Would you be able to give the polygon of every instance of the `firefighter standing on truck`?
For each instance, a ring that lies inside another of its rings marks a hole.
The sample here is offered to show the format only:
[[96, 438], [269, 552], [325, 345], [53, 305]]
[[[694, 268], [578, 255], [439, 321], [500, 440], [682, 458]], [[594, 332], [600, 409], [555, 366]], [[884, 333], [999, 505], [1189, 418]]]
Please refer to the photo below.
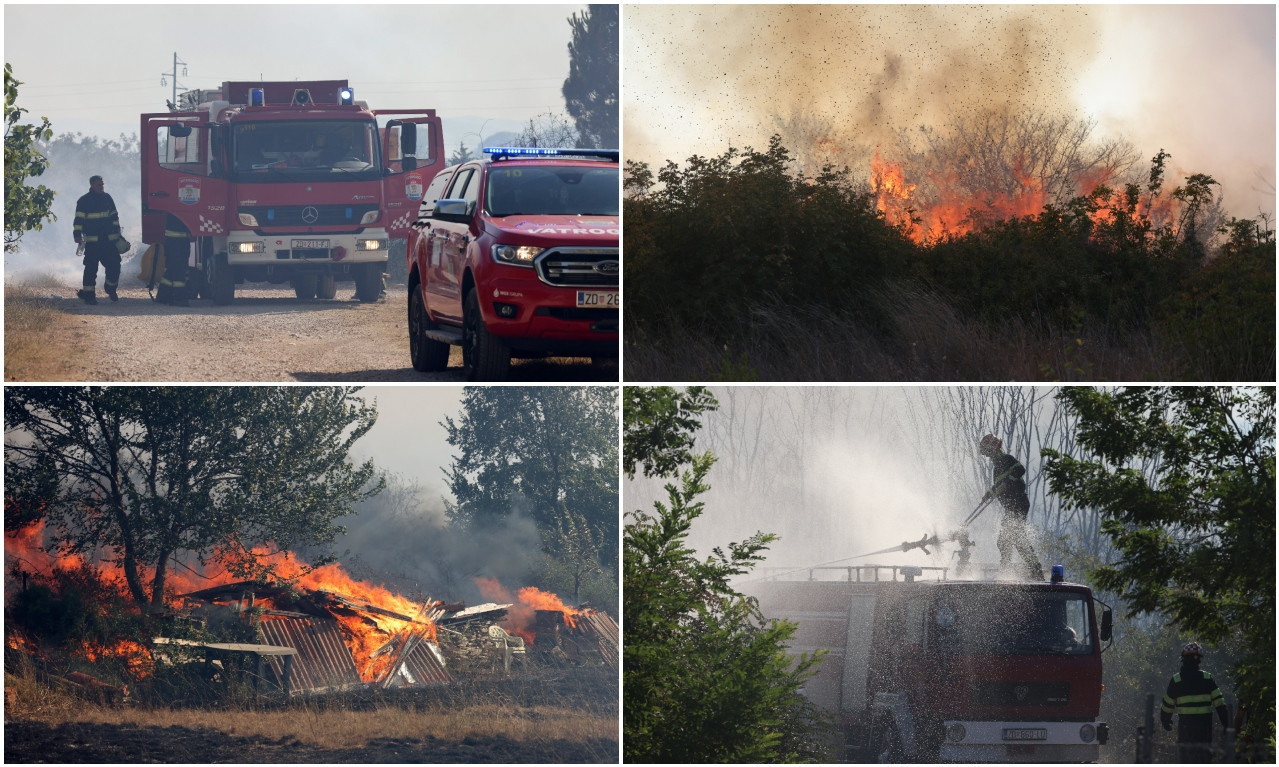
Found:
[[156, 302], [179, 306], [189, 306], [186, 283], [190, 246], [190, 236], [186, 228], [176, 216], [167, 213], [163, 250], [164, 258], [164, 272], [157, 289]]
[[1002, 451], [1002, 441], [990, 433], [981, 438], [979, 445], [980, 453], [992, 461], [993, 473], [992, 486], [983, 497], [983, 503], [997, 498], [1004, 511], [997, 544], [1001, 559], [1000, 570], [1007, 569], [1014, 549], [1020, 554], [1031, 577], [1041, 580], [1045, 577], [1041, 565], [1029, 541], [1026, 526], [1030, 505], [1024, 478], [1027, 470], [1013, 457]]
[[104, 191], [103, 176], [95, 175], [89, 178], [90, 191], [77, 200], [73, 231], [74, 239], [78, 246], [77, 253], [83, 256], [84, 269], [81, 289], [76, 294], [85, 304], [97, 304], [95, 293], [98, 265], [105, 267], [104, 290], [112, 302], [118, 301], [117, 290], [121, 265], [121, 255], [116, 244], [122, 241], [118, 212], [111, 196]]
[[1180, 761], [1184, 763], [1208, 763], [1212, 757], [1212, 718], [1214, 711], [1224, 728], [1228, 727], [1228, 717], [1223, 694], [1210, 674], [1199, 668], [1203, 653], [1199, 644], [1193, 642], [1186, 645], [1181, 652], [1182, 669], [1172, 677], [1163, 700], [1160, 717], [1164, 730], [1172, 730], [1172, 719], [1174, 712], [1179, 716], [1177, 741]]

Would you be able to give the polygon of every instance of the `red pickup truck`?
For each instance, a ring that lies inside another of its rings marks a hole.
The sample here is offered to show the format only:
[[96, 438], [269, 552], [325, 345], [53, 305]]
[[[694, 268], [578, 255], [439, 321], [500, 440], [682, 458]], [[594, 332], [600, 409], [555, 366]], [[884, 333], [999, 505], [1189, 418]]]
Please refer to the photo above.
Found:
[[596, 359], [617, 358], [620, 308], [619, 205], [618, 150], [485, 148], [486, 158], [449, 167], [438, 173], [423, 194], [418, 219], [413, 223], [406, 251], [408, 263], [408, 323], [412, 365], [421, 372], [445, 369], [451, 345], [462, 345], [464, 373], [469, 381], [489, 381], [505, 379], [512, 357], [587, 356]]

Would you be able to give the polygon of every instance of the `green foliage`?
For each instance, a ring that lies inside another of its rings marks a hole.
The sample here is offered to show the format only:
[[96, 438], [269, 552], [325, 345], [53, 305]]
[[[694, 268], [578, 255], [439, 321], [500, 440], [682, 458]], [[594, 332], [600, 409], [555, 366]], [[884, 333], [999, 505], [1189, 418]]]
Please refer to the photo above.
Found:
[[254, 546], [292, 547], [330, 542], [342, 529], [333, 521], [384, 486], [370, 461], [356, 467], [349, 460], [350, 447], [373, 426], [377, 411], [354, 396], [357, 390], [334, 387], [24, 387], [5, 389], [6, 453], [5, 527], [10, 532], [43, 519], [61, 551], [75, 553], [105, 550], [121, 566], [130, 596], [139, 606], [164, 604], [167, 574], [182, 553], [194, 554], [202, 563], [214, 559], [241, 578], [261, 577], [270, 571]]
[[1118, 561], [1095, 569], [1092, 576], [1101, 588], [1119, 593], [1128, 602], [1130, 615], [1155, 613], [1167, 615], [1179, 630], [1209, 644], [1238, 641], [1242, 652], [1232, 671], [1240, 704], [1254, 713], [1247, 733], [1260, 740], [1274, 737], [1275, 624], [1273, 619], [1275, 595], [1275, 388], [1165, 387], [1124, 389], [1112, 392], [1066, 388], [1058, 395], [1069, 413], [1077, 419], [1078, 454], [1073, 456], [1045, 449], [1045, 476], [1066, 507], [1095, 507], [1103, 517], [1102, 529], [1118, 553]]
[[45, 117], [39, 126], [18, 124], [27, 110], [17, 106], [18, 87], [22, 83], [13, 77], [11, 64], [5, 63], [5, 205], [4, 209], [5, 229], [5, 252], [14, 251], [24, 232], [42, 229], [44, 222], [55, 218], [51, 210], [55, 193], [43, 185], [29, 186], [26, 179], [42, 175], [48, 167], [48, 160], [36, 149], [36, 142], [52, 138], [50, 123]]
[[462, 142], [459, 145], [458, 149], [451, 153], [447, 160], [447, 164], [451, 166], [468, 162], [476, 157], [473, 151]]
[[563, 507], [554, 528], [546, 533], [544, 549], [552, 558], [551, 569], [566, 577], [571, 585], [570, 591], [574, 605], [580, 602], [582, 585], [586, 580], [603, 574], [599, 556], [603, 543], [599, 535], [592, 529], [583, 516]]
[[554, 529], [563, 507], [580, 514], [600, 545], [603, 564], [617, 566], [617, 389], [604, 387], [485, 387], [466, 387], [463, 399], [463, 413], [459, 419], [444, 418], [448, 443], [461, 452], [444, 471], [454, 500], [446, 502], [446, 512], [455, 525], [480, 530], [509, 516], [521, 497], [529, 504], [530, 515], [545, 536]]
[[673, 387], [626, 387], [623, 391], [624, 451], [624, 467], [628, 477], [634, 479], [636, 464], [643, 465], [643, 476], [672, 476], [679, 466], [690, 462], [692, 458], [691, 450], [701, 414], [718, 409], [718, 402], [705, 387], [693, 386], [681, 392]]
[[568, 113], [574, 121], [583, 148], [619, 148], [619, 5], [591, 4], [583, 14], [574, 13], [569, 20], [573, 35], [569, 45], [570, 72], [562, 87]]
[[[678, 422], [680, 405], [688, 396], [706, 406], [705, 394], [694, 392], [681, 396], [663, 388], [648, 407], [633, 407], [629, 413], [649, 420], [641, 425], [626, 417], [627, 435], [640, 434], [645, 443], [628, 446], [628, 466], [663, 467], [672, 475], [675, 456], [687, 457], [689, 467], [667, 487], [668, 503], [655, 502], [655, 513], [633, 511], [624, 531], [623, 606], [624, 745], [626, 761], [694, 763], [811, 761], [821, 756], [816, 735], [821, 717], [799, 691], [820, 658], [803, 658], [793, 664], [783, 650], [794, 631], [794, 624], [765, 621], [754, 602], [733, 589], [729, 579], [752, 570], [775, 535], [759, 533], [701, 561], [685, 543], [690, 527], [705, 507], [697, 498], [708, 489], [704, 479], [715, 460], [709, 453], [688, 457], [689, 421]], [[654, 436], [655, 423], [666, 423], [676, 434]], [[643, 402], [647, 396], [628, 391], [628, 398]]]

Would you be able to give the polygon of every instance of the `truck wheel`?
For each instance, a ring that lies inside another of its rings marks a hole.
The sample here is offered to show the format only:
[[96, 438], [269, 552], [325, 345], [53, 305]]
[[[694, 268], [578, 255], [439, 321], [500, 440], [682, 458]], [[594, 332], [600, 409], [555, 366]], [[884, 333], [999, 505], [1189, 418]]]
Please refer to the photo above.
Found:
[[382, 278], [384, 263], [370, 263], [356, 266], [355, 281], [356, 285], [355, 296], [358, 300], [364, 303], [376, 302], [380, 297], [382, 289]]
[[210, 260], [208, 280], [210, 297], [216, 305], [229, 305], [233, 302], [235, 287], [234, 276], [227, 262], [227, 254], [217, 254]]
[[412, 284], [410, 288], [408, 318], [411, 362], [415, 370], [422, 372], [436, 372], [446, 369], [450, 352], [450, 345], [425, 336], [426, 332], [434, 326], [426, 312], [419, 284]]
[[464, 303], [463, 352], [463, 366], [466, 379], [472, 381], [492, 381], [505, 379], [509, 370], [511, 356], [510, 352], [500, 340], [488, 332], [483, 320], [476, 290], [472, 288], [466, 295]]
[[297, 298], [303, 300], [313, 299], [316, 296], [318, 279], [317, 275], [303, 275], [295, 278], [291, 281]]
[[334, 276], [330, 274], [318, 276], [316, 291], [316, 298], [327, 300], [335, 298], [336, 294], [336, 282]]

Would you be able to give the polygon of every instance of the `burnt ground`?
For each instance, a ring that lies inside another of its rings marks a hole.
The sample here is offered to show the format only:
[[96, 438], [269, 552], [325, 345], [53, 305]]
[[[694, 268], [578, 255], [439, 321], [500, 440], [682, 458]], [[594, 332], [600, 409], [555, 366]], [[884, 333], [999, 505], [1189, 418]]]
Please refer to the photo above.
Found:
[[501, 737], [442, 740], [429, 735], [419, 738], [375, 740], [363, 747], [347, 749], [322, 749], [289, 739], [274, 740], [260, 736], [240, 737], [209, 729], [102, 724], [72, 722], [55, 727], [39, 721], [9, 720], [4, 725], [4, 763], [487, 763], [617, 763], [617, 741], [523, 743]]

